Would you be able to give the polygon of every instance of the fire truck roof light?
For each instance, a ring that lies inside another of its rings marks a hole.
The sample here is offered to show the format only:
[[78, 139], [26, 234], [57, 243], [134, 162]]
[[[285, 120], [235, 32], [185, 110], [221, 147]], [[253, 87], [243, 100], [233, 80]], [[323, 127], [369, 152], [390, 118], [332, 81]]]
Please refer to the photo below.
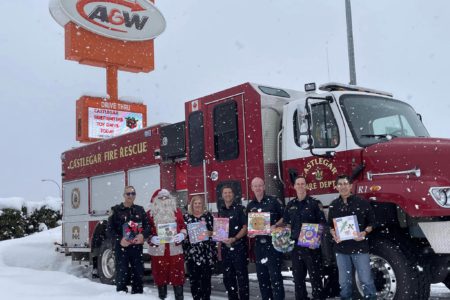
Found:
[[259, 89], [264, 93], [268, 95], [282, 97], [286, 98], [290, 98], [290, 95], [285, 91], [281, 89], [274, 88], [265, 86], [258, 86]]
[[309, 92], [317, 90], [316, 89], [316, 85], [313, 81], [313, 83], [308, 83], [304, 85], [305, 92]]
[[382, 95], [384, 96], [393, 97], [393, 94], [391, 93], [379, 90], [372, 89], [359, 86], [344, 84], [334, 82], [330, 82], [319, 86], [319, 90], [324, 91], [352, 91], [363, 92]]

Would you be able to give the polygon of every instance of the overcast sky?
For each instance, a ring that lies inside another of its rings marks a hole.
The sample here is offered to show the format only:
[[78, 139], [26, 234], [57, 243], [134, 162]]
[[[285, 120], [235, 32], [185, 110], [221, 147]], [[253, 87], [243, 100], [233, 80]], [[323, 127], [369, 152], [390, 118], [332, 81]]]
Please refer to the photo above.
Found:
[[[163, 0], [155, 2], [167, 20], [167, 29], [155, 42], [156, 70], [150, 73], [128, 74], [123, 72], [119, 73], [119, 98], [143, 101], [148, 105], [148, 124], [182, 121], [184, 102], [248, 81], [294, 89], [303, 89], [304, 83], [336, 81], [345, 83], [349, 82], [346, 36], [344, 0], [231, 0], [223, 1], [177, 0]], [[57, 186], [40, 180], [45, 178], [61, 181], [60, 153], [80, 144], [75, 141], [75, 101], [82, 95], [106, 95], [105, 70], [64, 60], [64, 29], [52, 19], [48, 11], [48, 2], [43, 0], [0, 1], [2, 16], [0, 35], [0, 102], [1, 106], [0, 197], [22, 196], [29, 200], [40, 200], [46, 196], [57, 196]], [[450, 52], [450, 2], [446, 0], [423, 1], [411, 0], [383, 0], [371, 1], [353, 0], [352, 5], [357, 77], [358, 84], [392, 92], [396, 98], [409, 102], [421, 115], [432, 136], [450, 137], [449, 123], [450, 103], [445, 88], [449, 86]]]

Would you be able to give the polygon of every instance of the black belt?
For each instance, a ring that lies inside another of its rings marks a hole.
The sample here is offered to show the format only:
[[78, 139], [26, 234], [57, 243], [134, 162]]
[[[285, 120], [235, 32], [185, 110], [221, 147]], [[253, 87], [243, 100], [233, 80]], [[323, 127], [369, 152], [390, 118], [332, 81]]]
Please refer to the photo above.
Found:
[[256, 242], [261, 243], [259, 244], [263, 244], [270, 243], [271, 242], [271, 238], [268, 236], [259, 236], [261, 237], [256, 237]]

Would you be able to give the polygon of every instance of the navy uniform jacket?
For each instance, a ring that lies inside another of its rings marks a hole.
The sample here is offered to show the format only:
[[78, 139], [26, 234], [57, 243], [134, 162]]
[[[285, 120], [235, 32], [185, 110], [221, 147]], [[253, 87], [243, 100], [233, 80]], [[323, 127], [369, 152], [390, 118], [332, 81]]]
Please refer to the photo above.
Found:
[[[218, 212], [218, 216], [222, 218], [229, 218], [229, 238], [234, 238], [240, 231], [244, 225], [247, 225], [247, 216], [245, 213], [245, 208], [241, 205], [233, 203], [229, 208], [226, 208], [225, 203]], [[245, 250], [246, 246], [246, 238], [245, 236], [240, 239], [236, 241], [232, 244], [233, 248]], [[225, 243], [222, 243], [222, 249], [227, 247]]]
[[[247, 214], [251, 212], [270, 212], [270, 226], [274, 225], [277, 221], [283, 217], [283, 207], [281, 203], [274, 197], [266, 195], [265, 194], [263, 198], [260, 203], [254, 198], [247, 206]], [[271, 243], [271, 235], [267, 236], [256, 236], [256, 241], [267, 240]]]
[[142, 228], [142, 233], [144, 237], [144, 240], [148, 238], [150, 234], [150, 225], [147, 216], [143, 207], [138, 205], [134, 205], [134, 204], [130, 207], [125, 207], [123, 203], [121, 203], [111, 208], [112, 214], [108, 220], [107, 232], [108, 236], [115, 245], [119, 244], [123, 236], [123, 225], [129, 221], [133, 221], [141, 224]]
[[284, 223], [291, 225], [291, 237], [293, 240], [297, 240], [299, 236], [301, 229], [303, 223], [310, 223], [321, 224], [325, 225], [326, 221], [325, 216], [323, 212], [320, 208], [317, 200], [312, 197], [307, 195], [305, 199], [301, 201], [297, 198], [295, 198], [288, 203], [285, 210], [283, 218]]

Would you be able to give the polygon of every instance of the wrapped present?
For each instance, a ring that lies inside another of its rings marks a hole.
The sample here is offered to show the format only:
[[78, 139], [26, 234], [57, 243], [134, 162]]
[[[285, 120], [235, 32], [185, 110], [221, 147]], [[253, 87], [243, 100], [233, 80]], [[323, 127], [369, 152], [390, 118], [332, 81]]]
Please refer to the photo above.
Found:
[[143, 231], [142, 225], [143, 224], [132, 221], [130, 221], [128, 222], [123, 224], [122, 228], [123, 230], [122, 234], [124, 239], [125, 238], [128, 241], [132, 241], [135, 237]]
[[271, 234], [272, 238], [272, 243], [274, 247], [274, 249], [280, 252], [285, 253], [292, 251], [295, 242], [291, 239], [291, 231], [289, 228], [283, 227], [278, 227], [273, 230]]
[[307, 223], [303, 223], [302, 226], [300, 233], [298, 238], [297, 245], [308, 248], [315, 249], [319, 248], [320, 246], [321, 241], [324, 228], [322, 224]]

